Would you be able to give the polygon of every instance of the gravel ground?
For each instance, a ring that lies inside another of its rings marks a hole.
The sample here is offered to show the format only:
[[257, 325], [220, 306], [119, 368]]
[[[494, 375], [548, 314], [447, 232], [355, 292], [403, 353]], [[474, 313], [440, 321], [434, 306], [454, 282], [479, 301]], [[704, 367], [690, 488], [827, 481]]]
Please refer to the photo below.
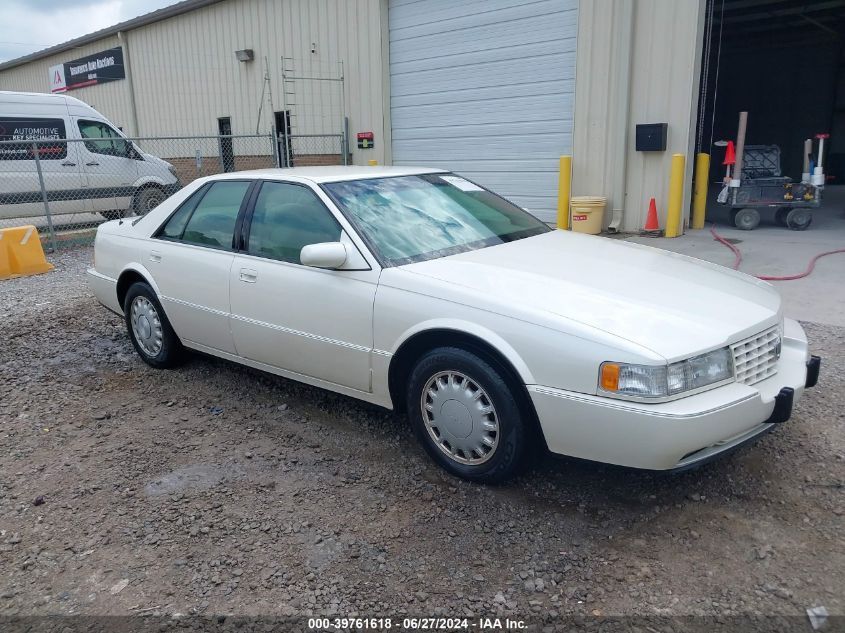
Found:
[[845, 612], [845, 541], [843, 523], [845, 468], [845, 328], [806, 324], [813, 351], [824, 357], [821, 384], [799, 403], [790, 422], [752, 446], [698, 470], [678, 475], [650, 474], [568, 460], [548, 459], [506, 487], [483, 487], [452, 478], [430, 463], [400, 418], [357, 401], [207, 357], [194, 356], [178, 371], [156, 371], [143, 364], [132, 350], [121, 319], [99, 306], [87, 289], [83, 273], [93, 254], [85, 248], [58, 254], [54, 273], [0, 284], [0, 616], [45, 615], [193, 614], [386, 616], [421, 615], [518, 617], [554, 629], [564, 616], [619, 615], [793, 616], [809, 631], [805, 608], [824, 605], [832, 615]]

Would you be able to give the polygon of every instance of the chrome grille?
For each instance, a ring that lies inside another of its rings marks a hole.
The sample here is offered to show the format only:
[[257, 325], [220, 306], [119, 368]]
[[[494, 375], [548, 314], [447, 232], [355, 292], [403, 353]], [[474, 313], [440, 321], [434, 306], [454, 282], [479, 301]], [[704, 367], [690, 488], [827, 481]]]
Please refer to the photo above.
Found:
[[759, 334], [732, 345], [736, 381], [746, 384], [754, 384], [772, 376], [777, 373], [777, 364], [781, 351], [781, 341], [780, 328], [775, 326]]

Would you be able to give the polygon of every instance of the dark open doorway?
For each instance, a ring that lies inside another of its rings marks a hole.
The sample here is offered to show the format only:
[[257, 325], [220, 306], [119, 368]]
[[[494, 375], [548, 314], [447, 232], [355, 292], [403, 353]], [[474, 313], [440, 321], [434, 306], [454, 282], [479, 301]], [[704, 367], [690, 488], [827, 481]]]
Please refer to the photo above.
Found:
[[235, 165], [233, 145], [233, 141], [231, 137], [232, 131], [230, 117], [222, 117], [218, 119], [218, 132], [221, 137], [219, 141], [220, 145], [220, 154], [223, 171], [230, 172], [235, 170]]
[[714, 141], [736, 138], [739, 111], [749, 111], [746, 143], [780, 146], [782, 173], [795, 177], [801, 176], [803, 161], [803, 141], [821, 132], [832, 135], [824, 153], [828, 184], [845, 184], [845, 4], [845, 0], [707, 0], [701, 96], [696, 150], [711, 154], [711, 182], [722, 178], [724, 149], [712, 146]]
[[276, 132], [279, 162], [279, 167], [289, 167], [293, 166], [293, 151], [291, 141], [291, 115], [290, 110], [274, 112], [274, 124]]

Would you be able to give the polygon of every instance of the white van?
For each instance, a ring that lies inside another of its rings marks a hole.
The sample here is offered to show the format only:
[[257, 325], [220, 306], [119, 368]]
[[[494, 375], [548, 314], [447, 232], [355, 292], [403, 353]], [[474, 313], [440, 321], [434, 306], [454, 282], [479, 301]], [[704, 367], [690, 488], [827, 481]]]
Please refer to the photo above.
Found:
[[[72, 96], [0, 91], [0, 219], [43, 216], [44, 208], [35, 159], [31, 141], [39, 141], [39, 156], [51, 214], [99, 213], [109, 219], [124, 215], [143, 215], [181, 187], [173, 166], [162, 159], [143, 152], [119, 132], [113, 124], [93, 108]], [[79, 139], [79, 142], [50, 142], [59, 139]]]

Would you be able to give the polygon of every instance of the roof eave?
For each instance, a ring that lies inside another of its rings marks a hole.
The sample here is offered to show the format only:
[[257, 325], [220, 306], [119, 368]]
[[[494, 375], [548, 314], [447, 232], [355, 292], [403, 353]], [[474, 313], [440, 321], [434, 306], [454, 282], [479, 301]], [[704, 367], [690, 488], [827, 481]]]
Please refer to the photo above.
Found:
[[34, 61], [80, 47], [80, 46], [113, 36], [120, 32], [126, 32], [150, 24], [161, 21], [210, 5], [215, 4], [224, 0], [184, 0], [178, 3], [137, 17], [80, 37], [0, 64], [0, 72]]

